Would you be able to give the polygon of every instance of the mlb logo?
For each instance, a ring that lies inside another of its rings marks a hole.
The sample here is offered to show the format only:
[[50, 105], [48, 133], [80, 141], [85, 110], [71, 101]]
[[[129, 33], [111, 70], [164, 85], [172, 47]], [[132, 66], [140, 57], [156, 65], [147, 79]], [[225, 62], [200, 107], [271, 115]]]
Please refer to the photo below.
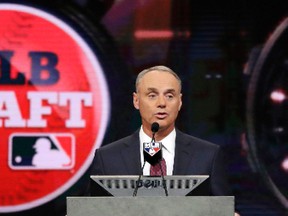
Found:
[[148, 143], [144, 143], [144, 151], [150, 155], [151, 156], [155, 155], [155, 154], [161, 150], [161, 144], [162, 146], [161, 142], [150, 142]]
[[20, 170], [63, 170], [70, 169], [74, 167], [75, 161], [75, 139], [73, 135], [68, 133], [59, 134], [47, 133], [30, 133], [25, 134], [15, 133], [10, 136], [9, 141], [9, 164], [10, 168]]

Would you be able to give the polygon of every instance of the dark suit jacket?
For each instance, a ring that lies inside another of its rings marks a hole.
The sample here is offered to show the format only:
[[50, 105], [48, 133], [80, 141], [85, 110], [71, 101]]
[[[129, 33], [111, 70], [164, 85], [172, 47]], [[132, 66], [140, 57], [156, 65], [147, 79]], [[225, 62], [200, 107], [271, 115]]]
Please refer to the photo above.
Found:
[[[226, 176], [226, 174], [223, 162], [223, 158], [219, 146], [183, 133], [176, 129], [176, 142], [173, 175], [210, 175], [210, 195], [223, 196], [231, 195]], [[139, 129], [136, 132], [129, 136], [102, 147], [97, 150], [96, 151], [91, 170], [91, 175], [140, 175], [141, 173]]]

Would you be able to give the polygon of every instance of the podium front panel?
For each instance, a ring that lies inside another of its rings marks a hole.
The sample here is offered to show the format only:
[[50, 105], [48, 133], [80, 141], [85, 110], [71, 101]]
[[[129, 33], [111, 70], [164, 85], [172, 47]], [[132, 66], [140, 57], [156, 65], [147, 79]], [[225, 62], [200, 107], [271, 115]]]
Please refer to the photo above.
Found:
[[174, 216], [178, 215], [185, 216], [227, 216], [234, 216], [234, 196], [194, 196], [178, 197], [67, 197], [67, 216], [133, 216], [137, 215], [140, 216]]

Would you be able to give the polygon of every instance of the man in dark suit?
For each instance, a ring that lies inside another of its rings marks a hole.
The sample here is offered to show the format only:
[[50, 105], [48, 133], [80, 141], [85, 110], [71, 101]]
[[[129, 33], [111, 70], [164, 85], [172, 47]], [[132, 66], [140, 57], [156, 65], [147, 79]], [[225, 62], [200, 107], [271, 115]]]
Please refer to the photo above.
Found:
[[92, 175], [150, 175], [150, 169], [154, 167], [148, 163], [144, 164], [143, 149], [143, 143], [151, 141], [152, 134], [151, 127], [152, 123], [156, 122], [160, 125], [159, 130], [155, 135], [155, 140], [160, 141], [163, 145], [162, 151], [165, 162], [165, 174], [170, 175], [209, 175], [211, 190], [211, 195], [231, 195], [227, 180], [223, 163], [223, 157], [219, 146], [183, 133], [175, 128], [175, 121], [181, 108], [182, 104], [181, 81], [177, 74], [167, 67], [163, 66], [157, 66], [141, 71], [136, 80], [136, 90], [133, 94], [133, 102], [134, 106], [140, 113], [142, 121], [142, 126], [134, 134], [97, 149], [95, 155], [91, 172]]

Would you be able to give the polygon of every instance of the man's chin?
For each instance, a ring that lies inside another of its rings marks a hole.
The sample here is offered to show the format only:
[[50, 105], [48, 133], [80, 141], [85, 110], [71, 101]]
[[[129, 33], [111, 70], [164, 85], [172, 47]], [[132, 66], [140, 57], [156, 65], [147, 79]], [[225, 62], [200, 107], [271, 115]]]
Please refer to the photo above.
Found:
[[170, 128], [173, 128], [173, 126], [168, 124], [164, 122], [158, 121], [159, 125], [159, 131], [164, 131]]

